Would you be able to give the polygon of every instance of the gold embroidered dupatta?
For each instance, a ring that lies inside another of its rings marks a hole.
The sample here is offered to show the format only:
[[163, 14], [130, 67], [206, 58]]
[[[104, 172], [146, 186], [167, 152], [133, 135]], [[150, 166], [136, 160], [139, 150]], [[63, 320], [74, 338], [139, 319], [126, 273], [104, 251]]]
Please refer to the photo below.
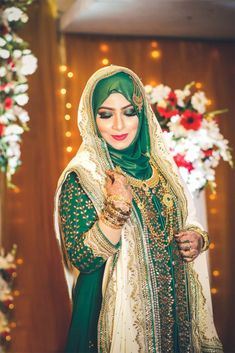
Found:
[[[149, 279], [151, 270], [147, 261], [145, 237], [137, 214], [134, 212], [122, 231], [122, 245], [117, 261], [112, 256], [108, 259], [103, 280], [103, 302], [100, 317], [98, 330], [99, 352], [110, 353], [162, 352], [160, 342], [160, 323], [158, 312], [154, 311], [154, 299]], [[137, 75], [127, 68], [116, 66], [110, 66], [98, 70], [88, 81], [81, 98], [78, 113], [78, 124], [83, 142], [78, 152], [65, 169], [59, 180], [55, 200], [55, 225], [57, 237], [63, 248], [63, 235], [60, 229], [58, 213], [58, 200], [61, 187], [68, 173], [74, 170], [78, 174], [80, 183], [91, 200], [99, 215], [103, 207], [104, 199], [103, 189], [105, 180], [105, 170], [113, 167], [106, 145], [102, 140], [97, 137], [92, 112], [92, 94], [98, 81], [120, 71], [125, 72], [131, 76], [138, 85], [142, 94], [146, 108], [149, 128], [151, 147], [151, 158], [168, 181], [177, 196], [181, 211], [181, 222], [182, 228], [188, 224], [200, 225], [196, 220], [194, 210], [191, 199], [180, 177], [176, 166], [166, 146], [162, 136], [162, 132], [145, 94], [144, 87]], [[206, 259], [203, 252], [194, 263], [186, 265], [189, 283], [189, 300], [191, 308], [193, 345], [192, 352], [223, 352], [217, 336], [213, 321], [210, 292]], [[64, 248], [64, 256], [68, 270], [73, 269], [70, 265]]]

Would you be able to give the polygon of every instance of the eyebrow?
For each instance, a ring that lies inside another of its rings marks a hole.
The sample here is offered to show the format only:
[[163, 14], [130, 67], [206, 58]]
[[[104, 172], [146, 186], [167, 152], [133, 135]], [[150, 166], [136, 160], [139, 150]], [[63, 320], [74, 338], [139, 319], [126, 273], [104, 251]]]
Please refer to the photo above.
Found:
[[[104, 106], [100, 106], [102, 107], [99, 107], [98, 111], [101, 109], [105, 109], [113, 111], [116, 109], [113, 108]], [[121, 108], [121, 110], [123, 110], [129, 107], [133, 107], [134, 108], [132, 104], [128, 104], [128, 105]]]

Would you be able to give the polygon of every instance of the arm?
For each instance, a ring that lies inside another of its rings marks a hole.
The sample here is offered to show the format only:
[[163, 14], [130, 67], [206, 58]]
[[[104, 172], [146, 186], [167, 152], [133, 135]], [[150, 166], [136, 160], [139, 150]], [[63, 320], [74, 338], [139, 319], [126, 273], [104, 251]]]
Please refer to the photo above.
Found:
[[[119, 242], [121, 230], [114, 230], [107, 226], [99, 224], [97, 213], [92, 203], [80, 185], [77, 174], [72, 171], [67, 177], [63, 185], [59, 202], [59, 209], [64, 237], [64, 241], [68, 256], [72, 264], [82, 272], [86, 272], [88, 273], [94, 271], [103, 265], [109, 257], [116, 253], [120, 246]], [[116, 241], [112, 242], [112, 234], [118, 231], [119, 237], [115, 237]], [[110, 239], [104, 234], [111, 234]]]
[[185, 194], [187, 199], [188, 214], [184, 228], [177, 236], [176, 234], [176, 240], [178, 241], [180, 252], [183, 257], [185, 261], [189, 262], [194, 260], [200, 253], [207, 250], [209, 246], [209, 240], [208, 233], [206, 232], [198, 221], [196, 214], [196, 211], [192, 196], [189, 191], [187, 186], [180, 176], [181, 181], [183, 185]]

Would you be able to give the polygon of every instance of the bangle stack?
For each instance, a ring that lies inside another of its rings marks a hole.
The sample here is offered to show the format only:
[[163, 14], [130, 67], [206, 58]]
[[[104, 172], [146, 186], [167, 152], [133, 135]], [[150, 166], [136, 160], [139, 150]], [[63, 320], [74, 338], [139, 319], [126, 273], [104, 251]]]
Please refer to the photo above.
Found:
[[208, 234], [207, 232], [202, 230], [201, 228], [194, 225], [190, 225], [186, 227], [187, 230], [191, 230], [196, 232], [196, 233], [200, 234], [203, 240], [203, 246], [201, 250], [201, 252], [206, 251], [209, 247], [209, 239]]
[[[104, 208], [101, 215], [100, 219], [107, 225], [115, 229], [121, 229], [130, 216], [131, 212], [131, 202], [122, 197], [117, 195], [108, 196], [104, 204]], [[122, 208], [115, 205], [116, 201], [121, 202], [122, 204]]]

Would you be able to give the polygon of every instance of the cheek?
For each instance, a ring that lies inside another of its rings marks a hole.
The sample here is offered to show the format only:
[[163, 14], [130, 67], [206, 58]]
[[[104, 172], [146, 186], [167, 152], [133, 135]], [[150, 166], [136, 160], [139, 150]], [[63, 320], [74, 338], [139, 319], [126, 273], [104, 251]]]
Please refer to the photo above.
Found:
[[108, 126], [110, 125], [109, 120], [97, 118], [96, 121], [97, 126], [98, 130], [101, 134], [103, 134], [109, 131], [110, 127]]
[[139, 124], [139, 120], [138, 117], [133, 118], [131, 121], [130, 119], [128, 126], [129, 124], [129, 129], [133, 131], [133, 133], [136, 133], [138, 129]]

